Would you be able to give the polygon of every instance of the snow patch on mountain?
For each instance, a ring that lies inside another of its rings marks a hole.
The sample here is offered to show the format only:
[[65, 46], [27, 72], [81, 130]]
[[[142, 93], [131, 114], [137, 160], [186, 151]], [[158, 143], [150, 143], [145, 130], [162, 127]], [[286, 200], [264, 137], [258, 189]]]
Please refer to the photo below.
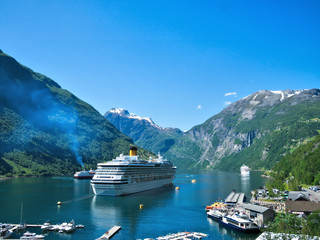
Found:
[[142, 117], [137, 115], [133, 113], [129, 113], [126, 109], [120, 108], [113, 108], [108, 112], [113, 113], [122, 116], [122, 117], [126, 117], [131, 119], [135, 119], [141, 121], [146, 121], [151, 125], [156, 128], [162, 129], [163, 128], [154, 123], [152, 119], [149, 117]]

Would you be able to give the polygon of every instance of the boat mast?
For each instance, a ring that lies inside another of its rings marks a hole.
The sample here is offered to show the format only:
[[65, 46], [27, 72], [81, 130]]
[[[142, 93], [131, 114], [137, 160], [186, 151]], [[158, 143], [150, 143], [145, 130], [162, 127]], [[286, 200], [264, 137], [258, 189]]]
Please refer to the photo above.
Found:
[[22, 223], [22, 219], [23, 207], [23, 203], [21, 203], [21, 208], [20, 219], [20, 223]]

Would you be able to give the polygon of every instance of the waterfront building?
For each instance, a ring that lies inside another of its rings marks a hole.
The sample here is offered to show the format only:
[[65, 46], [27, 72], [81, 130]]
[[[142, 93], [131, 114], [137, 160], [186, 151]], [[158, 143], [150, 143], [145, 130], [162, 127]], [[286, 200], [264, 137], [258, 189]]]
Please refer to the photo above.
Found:
[[303, 214], [308, 215], [314, 211], [319, 210], [320, 210], [320, 203], [311, 201], [293, 201], [287, 200], [285, 203], [286, 209], [292, 213], [295, 214]]
[[244, 208], [246, 215], [250, 217], [259, 227], [262, 227], [264, 223], [265, 223], [269, 220], [273, 219], [275, 215], [275, 214], [274, 210], [271, 209], [266, 207], [253, 204], [242, 204], [243, 209]]

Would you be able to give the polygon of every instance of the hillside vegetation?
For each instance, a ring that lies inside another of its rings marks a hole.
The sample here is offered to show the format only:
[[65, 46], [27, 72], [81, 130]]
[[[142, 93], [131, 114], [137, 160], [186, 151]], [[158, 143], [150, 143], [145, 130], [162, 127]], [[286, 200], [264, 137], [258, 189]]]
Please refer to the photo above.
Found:
[[[118, 130], [95, 109], [72, 94], [44, 75], [34, 72], [30, 69], [20, 64], [16, 60], [0, 51], [0, 175], [53, 175], [72, 174], [84, 165], [86, 168], [95, 167], [98, 162], [106, 161], [121, 153], [128, 153], [133, 141]], [[151, 153], [139, 148], [140, 155], [148, 155]]]
[[284, 183], [287, 182], [290, 189], [297, 189], [298, 185], [304, 184], [311, 185], [320, 185], [320, 136], [318, 135], [313, 139], [297, 148], [296, 150], [291, 153], [287, 155], [273, 167], [271, 176], [275, 179], [270, 183], [273, 187], [280, 188], [280, 189], [284, 187]]
[[231, 170], [238, 170], [242, 164], [246, 164], [254, 170], [270, 169], [286, 155], [292, 152], [304, 142], [315, 136], [319, 135], [320, 125], [320, 89], [311, 89], [309, 90], [290, 90], [273, 92], [271, 91], [259, 91], [230, 105], [221, 112], [207, 120], [206, 122], [193, 128], [189, 131], [172, 146], [167, 153], [165, 157], [175, 160], [177, 165], [184, 168], [215, 168]]

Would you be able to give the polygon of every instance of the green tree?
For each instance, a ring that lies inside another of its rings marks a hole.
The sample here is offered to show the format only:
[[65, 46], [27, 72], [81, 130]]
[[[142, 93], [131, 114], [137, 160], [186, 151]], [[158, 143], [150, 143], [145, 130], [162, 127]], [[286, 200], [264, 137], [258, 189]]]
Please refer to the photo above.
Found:
[[316, 210], [318, 211], [315, 211], [311, 214], [308, 216], [306, 221], [303, 225], [302, 233], [306, 235], [313, 236], [320, 236], [320, 210]]
[[291, 234], [301, 234], [301, 232], [303, 224], [303, 219], [298, 217], [295, 215], [288, 213], [278, 213], [272, 223], [270, 223], [266, 230], [268, 232], [280, 233]]

